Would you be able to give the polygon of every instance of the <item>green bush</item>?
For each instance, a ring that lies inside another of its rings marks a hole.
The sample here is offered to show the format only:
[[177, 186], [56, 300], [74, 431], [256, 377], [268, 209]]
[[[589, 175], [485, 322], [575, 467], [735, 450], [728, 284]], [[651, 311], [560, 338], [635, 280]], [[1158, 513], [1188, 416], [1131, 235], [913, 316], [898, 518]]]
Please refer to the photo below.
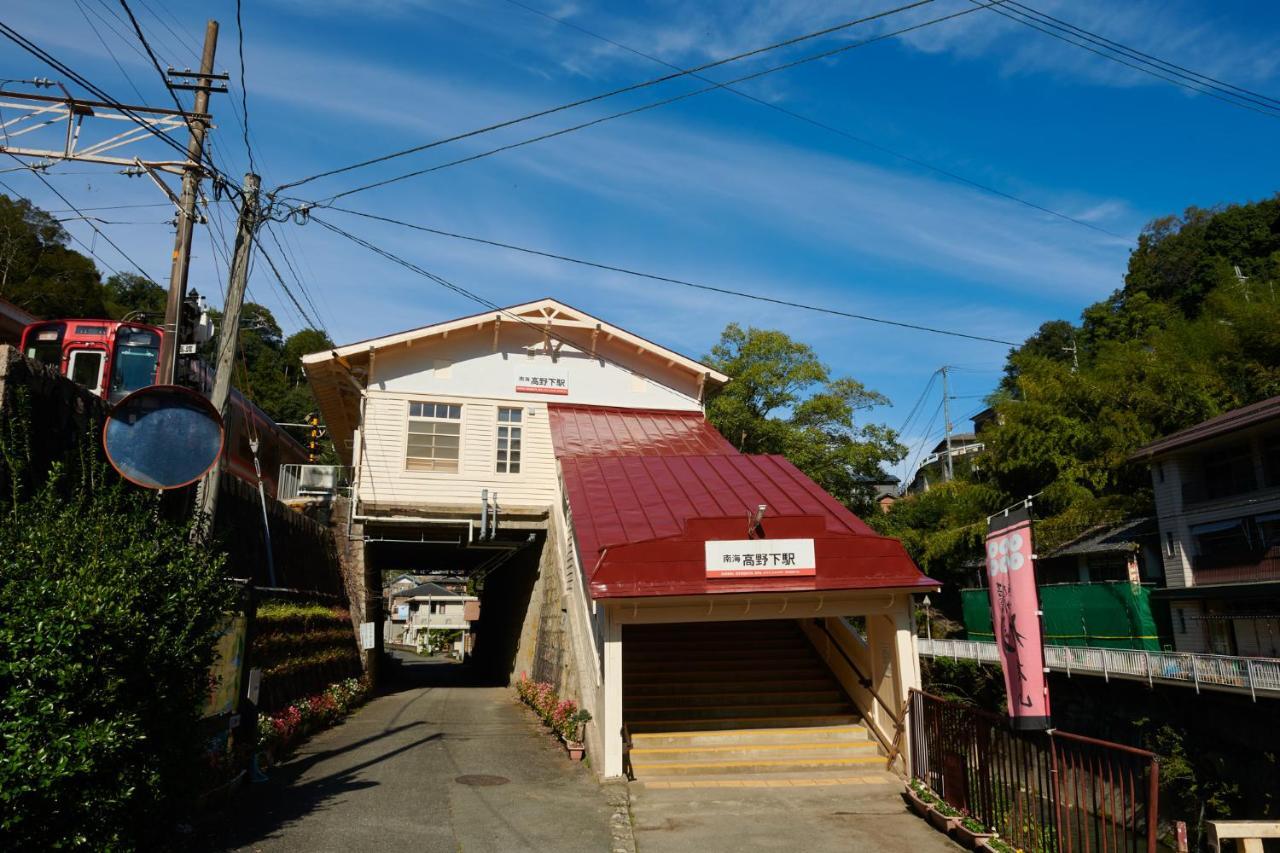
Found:
[[199, 713], [208, 690], [214, 641], [236, 592], [223, 578], [223, 557], [191, 542], [188, 528], [164, 520], [159, 497], [86, 476], [73, 484], [56, 469], [32, 498], [0, 496], [0, 751], [0, 848], [13, 850], [62, 849], [126, 850], [172, 846], [174, 826], [203, 774], [195, 771], [204, 757]]

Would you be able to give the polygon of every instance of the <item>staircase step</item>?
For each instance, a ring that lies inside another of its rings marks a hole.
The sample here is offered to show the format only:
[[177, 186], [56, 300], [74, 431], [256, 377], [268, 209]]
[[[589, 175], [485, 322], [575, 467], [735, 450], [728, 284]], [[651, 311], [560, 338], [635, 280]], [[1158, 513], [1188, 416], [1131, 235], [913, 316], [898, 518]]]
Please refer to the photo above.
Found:
[[770, 666], [765, 663], [752, 663], [748, 661], [725, 661], [721, 663], [698, 661], [656, 661], [632, 666], [622, 665], [622, 679], [648, 675], [669, 676], [732, 675], [742, 679], [761, 678], [776, 678], [789, 675], [793, 678], [813, 678], [820, 675], [831, 675], [831, 671], [820, 661], [797, 659], [779, 666]]
[[779, 692], [716, 693], [680, 695], [630, 696], [624, 698], [624, 717], [634, 711], [641, 712], [647, 709], [673, 708], [738, 707], [763, 705], [776, 706], [781, 698], [789, 704], [826, 703], [847, 704], [848, 700], [841, 690], [834, 687], [819, 690]]
[[630, 753], [633, 765], [660, 766], [666, 763], [684, 764], [693, 761], [729, 761], [746, 760], [769, 761], [788, 758], [854, 757], [879, 754], [876, 744], [866, 740], [837, 742], [821, 741], [802, 743], [761, 743], [658, 747], [633, 747]]
[[874, 768], [883, 766], [885, 759], [878, 755], [836, 756], [828, 755], [808, 757], [788, 757], [772, 759], [726, 759], [688, 760], [677, 762], [649, 762], [632, 758], [632, 767], [636, 776], [648, 779], [694, 774], [739, 773], [746, 771], [757, 773], [793, 773], [811, 770], [826, 770], [842, 768]]
[[836, 682], [829, 676], [819, 678], [764, 680], [755, 678], [739, 681], [711, 681], [675, 684], [663, 681], [636, 684], [624, 683], [624, 701], [635, 697], [664, 696], [681, 696], [717, 693], [737, 693], [752, 692], [777, 694], [832, 689]]
[[863, 723], [852, 724], [730, 729], [694, 731], [657, 731], [632, 733], [632, 749], [701, 748], [705, 747], [728, 746], [803, 744], [821, 741], [829, 743], [871, 743], [869, 731]]
[[764, 729], [840, 725], [851, 725], [861, 722], [858, 714], [852, 712], [822, 714], [797, 714], [785, 716], [757, 717], [745, 716], [714, 718], [680, 718], [627, 720], [627, 727], [632, 734], [710, 731], [720, 731], [747, 728]]
[[638, 783], [647, 788], [660, 789], [737, 789], [732, 796], [737, 797], [747, 793], [745, 789], [808, 787], [827, 786], [887, 786], [900, 789], [903, 784], [898, 777], [888, 772], [867, 767], [859, 767], [834, 770], [808, 770], [802, 773], [763, 773], [745, 772], [706, 774], [692, 774], [665, 777], [657, 780], [637, 779]]
[[780, 648], [776, 647], [762, 648], [748, 646], [743, 647], [719, 649], [689, 648], [682, 651], [642, 649], [629, 652], [624, 649], [624, 669], [628, 666], [641, 663], [661, 663], [666, 664], [689, 661], [747, 661], [790, 662], [809, 659], [811, 655], [803, 647], [795, 648]]
[[747, 704], [692, 707], [677, 705], [636, 709], [624, 714], [624, 719], [647, 720], [667, 719], [728, 718], [743, 718], [780, 717], [814, 715], [827, 715], [853, 712], [853, 705], [846, 701], [825, 702], [776, 702], [772, 704]]

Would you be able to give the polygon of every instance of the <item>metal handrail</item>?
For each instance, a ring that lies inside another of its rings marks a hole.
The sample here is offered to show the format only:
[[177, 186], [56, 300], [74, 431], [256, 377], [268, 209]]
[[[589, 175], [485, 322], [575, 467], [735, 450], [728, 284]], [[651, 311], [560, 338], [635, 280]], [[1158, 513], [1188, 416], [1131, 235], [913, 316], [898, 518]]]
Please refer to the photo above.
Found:
[[[817, 618], [812, 621], [827, 637], [835, 649], [849, 666], [857, 679], [860, 686], [869, 693], [875, 702], [883, 709], [895, 726], [895, 732], [892, 742], [884, 744], [888, 753], [888, 762], [891, 766], [900, 750], [900, 741], [905, 723], [906, 709], [900, 717], [882, 699], [874, 688], [871, 678], [863, 673], [851, 656], [847, 653], [837, 638], [826, 625], [823, 619]], [[883, 735], [877, 731], [877, 737], [884, 741]]]
[[[1106, 677], [1127, 677], [1145, 680], [1150, 684], [1156, 680], [1188, 683], [1197, 689], [1234, 688], [1248, 691], [1256, 699], [1258, 693], [1280, 693], [1280, 659], [1217, 655], [1186, 652], [1161, 652], [1145, 650], [1047, 645], [1045, 649], [1045, 664], [1051, 668], [1074, 672], [1093, 672]], [[999, 661], [997, 646], [992, 642], [945, 639], [918, 639], [920, 654], [935, 657], [963, 658], [991, 663]]]

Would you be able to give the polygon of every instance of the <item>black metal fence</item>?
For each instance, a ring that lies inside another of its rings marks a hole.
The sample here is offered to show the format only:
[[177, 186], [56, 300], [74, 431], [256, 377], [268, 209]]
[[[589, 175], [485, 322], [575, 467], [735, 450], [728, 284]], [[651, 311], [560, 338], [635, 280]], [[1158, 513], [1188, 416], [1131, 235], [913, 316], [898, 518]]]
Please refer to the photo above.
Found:
[[1029, 853], [1107, 853], [1123, 851], [1156, 853], [1159, 769], [1156, 755], [1147, 751], [1059, 731], [1023, 732], [1013, 730], [1003, 716], [913, 690], [910, 711], [912, 773], [952, 806], [977, 820], [1011, 845]]

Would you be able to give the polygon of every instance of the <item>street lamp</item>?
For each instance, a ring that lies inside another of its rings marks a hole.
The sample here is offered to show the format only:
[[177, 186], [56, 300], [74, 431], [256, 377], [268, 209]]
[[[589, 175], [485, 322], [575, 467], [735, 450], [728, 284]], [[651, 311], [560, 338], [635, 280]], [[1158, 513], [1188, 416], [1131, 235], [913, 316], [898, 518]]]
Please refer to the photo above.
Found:
[[931, 603], [929, 596], [926, 594], [922, 600], [922, 605], [924, 606], [926, 615], [926, 627], [927, 639], [931, 640], [931, 613], [930, 609]]

